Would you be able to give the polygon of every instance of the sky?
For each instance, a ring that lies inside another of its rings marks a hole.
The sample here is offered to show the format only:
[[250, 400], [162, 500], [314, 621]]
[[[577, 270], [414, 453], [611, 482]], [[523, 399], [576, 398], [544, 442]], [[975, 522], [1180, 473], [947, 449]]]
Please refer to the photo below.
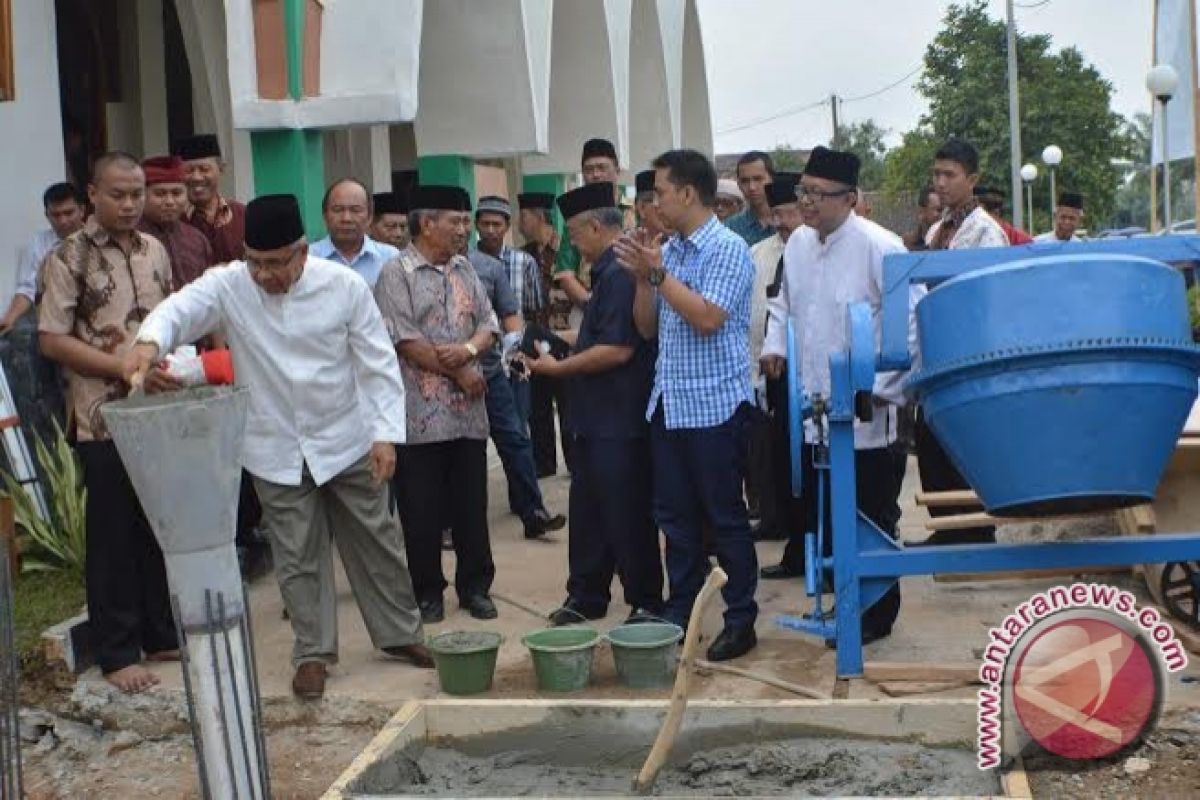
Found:
[[[834, 93], [845, 98], [876, 95], [841, 105], [841, 123], [872, 118], [889, 131], [888, 144], [896, 144], [903, 133], [915, 127], [926, 105], [914, 87], [926, 47], [939, 29], [950, 0], [698, 0], [707, 64], [715, 149], [719, 153], [772, 148], [783, 143], [804, 148], [827, 143], [833, 129], [829, 102], [769, 121], [753, 124], [791, 109], [811, 106]], [[1153, 0], [1016, 0], [1016, 25], [1021, 32], [1051, 34], [1055, 49], [1074, 45], [1114, 88], [1113, 109], [1126, 116], [1150, 109], [1143, 79], [1151, 64]], [[989, 11], [995, 19], [1005, 17], [1005, 0], [988, 0]]]

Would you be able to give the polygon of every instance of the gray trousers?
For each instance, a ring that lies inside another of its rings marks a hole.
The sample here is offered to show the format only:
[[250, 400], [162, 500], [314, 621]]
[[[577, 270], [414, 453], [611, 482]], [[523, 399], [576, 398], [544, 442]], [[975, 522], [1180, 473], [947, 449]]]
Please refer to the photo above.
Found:
[[257, 477], [253, 478], [263, 509], [263, 521], [271, 540], [276, 575], [294, 634], [293, 661], [295, 665], [310, 661], [336, 662], [338, 652], [336, 601], [330, 540], [335, 542], [371, 640], [377, 648], [406, 645], [424, 641], [420, 617], [403, 551], [403, 542], [398, 518], [389, 508], [387, 484], [378, 487], [372, 484], [369, 457], [365, 456], [320, 487], [316, 485], [306, 467], [299, 486], [276, 484]]

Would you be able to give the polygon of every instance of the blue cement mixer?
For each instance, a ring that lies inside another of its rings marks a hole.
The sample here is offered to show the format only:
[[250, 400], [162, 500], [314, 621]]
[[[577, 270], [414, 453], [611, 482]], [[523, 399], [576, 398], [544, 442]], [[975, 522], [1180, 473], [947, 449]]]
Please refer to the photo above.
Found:
[[[1193, 344], [1183, 276], [1175, 264], [1200, 261], [1200, 236], [1164, 236], [1111, 241], [1039, 244], [997, 249], [899, 254], [885, 258], [881, 344], [877, 347], [870, 307], [856, 303], [848, 312], [850, 349], [830, 357], [831, 390], [828, 397], [810, 397], [798, 381], [795, 338], [790, 336], [788, 380], [794, 493], [799, 494], [799, 461], [805, 418], [817, 417], [828, 455], [817, 468], [829, 470], [829, 496], [805, 500], [831, 504], [833, 531], [806, 531], [806, 587], [816, 601], [810, 614], [779, 617], [779, 624], [836, 642], [838, 677], [860, 676], [863, 668], [860, 617], [900, 576], [1200, 560], [1200, 533], [1178, 534], [1031, 544], [964, 544], [905, 548], [856, 511], [853, 424], [878, 371], [911, 370], [907, 391], [923, 407], [925, 420], [989, 513], [998, 517], [1035, 517], [1116, 509], [1151, 501], [1197, 395], [1200, 350]], [[918, 283], [931, 289], [916, 307], [920, 359], [913, 365], [907, 344], [910, 287]], [[822, 609], [822, 588], [832, 576], [835, 610]], [[832, 534], [834, 557], [822, 557], [822, 538]]]

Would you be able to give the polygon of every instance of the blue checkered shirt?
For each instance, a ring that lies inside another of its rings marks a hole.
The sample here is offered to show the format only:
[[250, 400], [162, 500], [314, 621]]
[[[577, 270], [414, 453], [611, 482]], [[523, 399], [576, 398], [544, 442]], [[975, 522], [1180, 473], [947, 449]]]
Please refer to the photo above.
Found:
[[516, 296], [525, 320], [531, 319], [533, 314], [541, 309], [545, 303], [539, 266], [533, 257], [524, 251], [503, 245], [498, 257], [504, 263], [510, 284]]
[[663, 266], [669, 274], [726, 312], [727, 320], [717, 332], [706, 336], [698, 332], [669, 304], [658, 298], [659, 328], [655, 378], [646, 416], [651, 419], [661, 400], [667, 429], [715, 427], [727, 421], [742, 402], [751, 402], [749, 335], [751, 296], [756, 269], [745, 241], [713, 217], [688, 237], [673, 236], [663, 248]]

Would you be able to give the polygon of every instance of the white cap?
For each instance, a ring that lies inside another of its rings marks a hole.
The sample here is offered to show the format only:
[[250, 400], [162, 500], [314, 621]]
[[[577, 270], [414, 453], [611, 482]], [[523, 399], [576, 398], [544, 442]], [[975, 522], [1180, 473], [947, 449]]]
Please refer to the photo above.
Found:
[[744, 201], [744, 197], [741, 192], [735, 180], [727, 178], [723, 178], [718, 180], [718, 185], [716, 193], [719, 196], [724, 195], [733, 197], [740, 201]]

